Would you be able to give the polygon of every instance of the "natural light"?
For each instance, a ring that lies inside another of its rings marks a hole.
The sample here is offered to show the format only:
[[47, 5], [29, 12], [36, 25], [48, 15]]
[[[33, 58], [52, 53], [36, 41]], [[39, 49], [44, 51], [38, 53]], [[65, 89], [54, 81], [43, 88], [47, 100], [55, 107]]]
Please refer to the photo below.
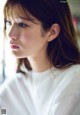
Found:
[[4, 23], [3, 8], [6, 0], [2, 1], [0, 1], [0, 82], [2, 82], [4, 78], [5, 77], [9, 77], [10, 79], [13, 75], [15, 70], [15, 58], [10, 52], [9, 47], [6, 39], [5, 42], [5, 48], [4, 45]]

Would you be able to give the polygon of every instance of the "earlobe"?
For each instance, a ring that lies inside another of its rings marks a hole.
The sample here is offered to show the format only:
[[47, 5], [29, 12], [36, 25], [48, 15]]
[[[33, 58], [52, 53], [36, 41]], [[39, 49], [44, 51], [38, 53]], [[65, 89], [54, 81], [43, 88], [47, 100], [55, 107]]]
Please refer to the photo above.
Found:
[[60, 32], [60, 28], [59, 24], [56, 23], [52, 25], [49, 31], [49, 35], [48, 42], [53, 40], [56, 39]]

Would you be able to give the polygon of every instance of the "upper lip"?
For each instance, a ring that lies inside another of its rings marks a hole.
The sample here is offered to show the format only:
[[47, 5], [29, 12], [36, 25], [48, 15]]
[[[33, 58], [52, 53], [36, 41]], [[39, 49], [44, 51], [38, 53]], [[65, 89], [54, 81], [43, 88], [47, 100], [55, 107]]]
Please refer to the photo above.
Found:
[[11, 41], [10, 40], [10, 45], [16, 46], [18, 47], [20, 46], [15, 43]]
[[19, 45], [13, 44], [11, 44], [11, 47], [18, 47], [19, 49]]

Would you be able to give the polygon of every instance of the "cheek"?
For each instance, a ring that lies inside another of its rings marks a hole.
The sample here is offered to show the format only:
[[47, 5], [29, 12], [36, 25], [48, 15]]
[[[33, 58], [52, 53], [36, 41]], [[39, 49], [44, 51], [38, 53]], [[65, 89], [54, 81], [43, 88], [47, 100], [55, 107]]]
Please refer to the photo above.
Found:
[[22, 41], [22, 43], [26, 45], [30, 45], [31, 43], [31, 45], [34, 44], [39, 43], [37, 42], [41, 41], [42, 38], [41, 37], [39, 32], [37, 31], [36, 31], [32, 30], [34, 31], [29, 31], [28, 33], [28, 31], [24, 33], [22, 33], [20, 41]]
[[30, 28], [29, 30], [29, 28], [24, 32], [21, 33], [21, 39], [20, 39], [24, 47], [28, 48], [32, 48], [33, 49], [37, 47], [38, 48], [44, 45], [46, 41], [46, 39], [43, 35], [42, 37], [41, 30], [38, 26], [38, 28]]
[[21, 36], [20, 42], [21, 40], [21, 42], [24, 46], [25, 47], [31, 46], [31, 45], [34, 41], [32, 37], [31, 36], [27, 34], [28, 35], [25, 35]]
[[31, 53], [35, 53], [39, 51], [41, 51], [39, 50], [43, 48], [44, 45], [45, 47], [46, 42], [43, 37], [42, 39], [40, 36], [34, 35], [35, 36], [31, 35], [27, 35], [25, 36], [24, 36], [22, 40], [23, 40], [22, 43], [22, 47], [24, 52]]

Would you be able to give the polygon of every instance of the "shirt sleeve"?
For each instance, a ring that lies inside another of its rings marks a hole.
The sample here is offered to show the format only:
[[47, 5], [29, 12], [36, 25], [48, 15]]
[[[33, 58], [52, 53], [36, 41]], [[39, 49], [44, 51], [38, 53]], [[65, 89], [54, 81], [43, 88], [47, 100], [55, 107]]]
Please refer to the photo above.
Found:
[[51, 108], [51, 112], [50, 115], [80, 115], [80, 94], [71, 94], [63, 98], [59, 101], [53, 104]]

